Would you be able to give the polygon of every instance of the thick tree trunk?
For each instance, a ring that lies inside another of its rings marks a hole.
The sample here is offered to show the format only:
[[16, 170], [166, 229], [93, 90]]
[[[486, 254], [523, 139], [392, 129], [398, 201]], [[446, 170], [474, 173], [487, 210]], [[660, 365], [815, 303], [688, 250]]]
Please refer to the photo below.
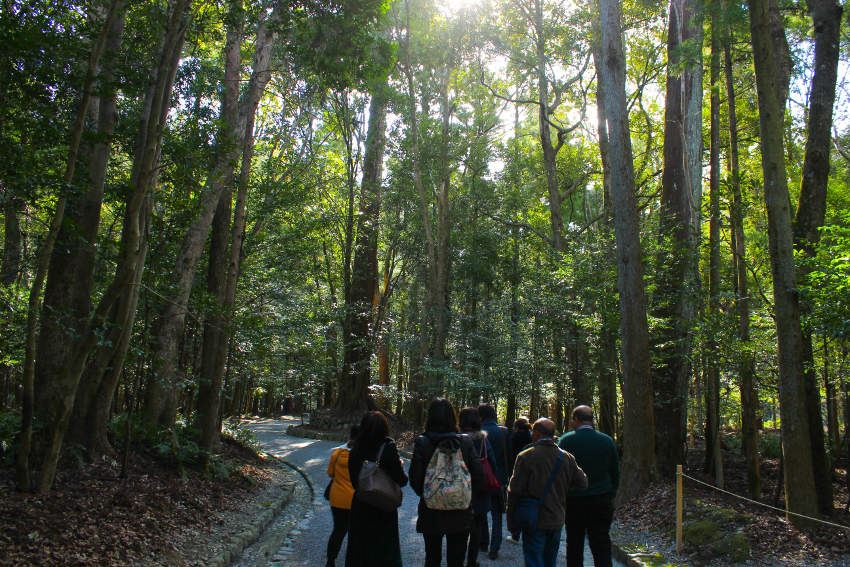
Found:
[[[831, 133], [836, 89], [842, 7], [833, 0], [809, 0], [808, 7], [813, 20], [815, 40], [815, 57], [811, 93], [801, 191], [794, 226], [794, 245], [804, 256], [813, 257], [819, 237], [818, 229], [824, 224], [827, 189], [830, 168]], [[825, 444], [819, 385], [814, 363], [812, 331], [807, 324], [802, 331], [802, 367], [812, 451], [812, 463], [818, 494], [818, 506], [822, 514], [833, 514], [832, 472]], [[799, 282], [805, 284], [809, 274], [807, 263], [803, 262], [798, 268], [797, 277]], [[800, 303], [801, 312], [804, 316], [810, 312], [811, 306], [804, 296]]]
[[746, 263], [746, 245], [743, 225], [744, 217], [744, 205], [741, 192], [739, 166], [738, 131], [730, 31], [727, 26], [724, 44], [724, 65], [729, 122], [729, 156], [728, 160], [729, 184], [732, 194], [732, 202], [730, 216], [734, 254], [737, 326], [737, 337], [743, 348], [739, 349], [738, 367], [741, 396], [742, 449], [747, 466], [748, 490], [752, 498], [759, 498], [761, 490], [760, 459], [758, 441], [758, 430], [759, 401], [756, 385], [756, 375], [753, 357], [749, 347], [750, 339], [749, 327], [750, 320], [749, 296]]
[[719, 362], [716, 356], [718, 349], [718, 331], [720, 311], [720, 162], [720, 33], [721, 35], [719, 6], [716, 2], [712, 7], [711, 21], [710, 98], [710, 186], [709, 207], [710, 211], [709, 234], [709, 275], [708, 336], [705, 377], [706, 409], [705, 438], [706, 443], [705, 462], [705, 471], [713, 473], [716, 485], [722, 488], [724, 484], [722, 450], [720, 438], [720, 379]]
[[[701, 25], [698, 2], [694, 0], [671, 0], [669, 13], [668, 52], [660, 226], [661, 248], [658, 254], [659, 276], [654, 309], [662, 324], [654, 339], [656, 343], [653, 349], [657, 360], [653, 381], [655, 392], [655, 431], [658, 466], [663, 476], [672, 477], [676, 465], [684, 462], [687, 416], [687, 389], [691, 372], [692, 333], [697, 301], [699, 202], [701, 175], [693, 176], [693, 153], [697, 154], [697, 171], [700, 171], [701, 143], [701, 113], [693, 113], [691, 107], [701, 89], [701, 58], [691, 61], [684, 59], [685, 49], [690, 42], [701, 44]], [[693, 143], [694, 131], [699, 139]]]
[[610, 171], [612, 205], [617, 246], [617, 259], [624, 383], [623, 450], [623, 474], [618, 498], [623, 501], [635, 496], [647, 486], [655, 473], [655, 456], [654, 437], [645, 433], [654, 430], [653, 410], [646, 303], [641, 258], [640, 233], [635, 190], [633, 160], [625, 92], [625, 77], [626, 65], [623, 42], [620, 4], [615, 0], [598, 0], [600, 16], [602, 68], [598, 70], [609, 141], [608, 164]]
[[[75, 337], [85, 329], [91, 312], [91, 295], [94, 283], [95, 250], [112, 136], [116, 118], [116, 89], [113, 83], [113, 69], [120, 44], [124, 22], [123, 17], [115, 19], [105, 50], [107, 54], [100, 70], [101, 95], [92, 100], [92, 109], [96, 115], [97, 134], [93, 141], [84, 142], [81, 152], [86, 159], [82, 160], [79, 181], [85, 193], [69, 196], [66, 212], [66, 220], [58, 236], [48, 275], [45, 296], [45, 305], [49, 314], [43, 319], [39, 340], [39, 350], [48, 356], [38, 358], [36, 369], [36, 384], [47, 383], [61, 371], [70, 349], [74, 348]], [[69, 428], [69, 436], [73, 442], [82, 444], [91, 449], [84, 441], [85, 427], [78, 427], [75, 414], [86, 411], [94, 397], [94, 391], [85, 388], [87, 381], [82, 379], [75, 398], [75, 408]]]
[[350, 295], [346, 311], [348, 320], [345, 326], [347, 331], [344, 348], [345, 355], [338, 407], [345, 412], [358, 413], [370, 407], [369, 387], [371, 379], [371, 360], [376, 338], [374, 303], [377, 290], [378, 266], [378, 245], [384, 148], [386, 143], [387, 86], [383, 83], [375, 86], [371, 91], [368, 128], [362, 180]]
[[768, 228], [778, 341], [783, 450], [786, 475], [786, 497], [789, 510], [802, 514], [812, 515], [818, 512], [817, 490], [811, 464], [813, 458], [803, 382], [802, 351], [802, 339], [793, 250], [793, 237], [788, 189], [784, 158], [784, 100], [777, 95], [783, 92], [782, 73], [775, 60], [775, 26], [772, 21], [771, 0], [749, 0], [752, 40], [755, 64], [758, 97], [764, 191], [768, 215]]
[[204, 323], [200, 373], [198, 379], [197, 413], [195, 418], [199, 431], [199, 445], [202, 449], [211, 450], [217, 443], [218, 417], [221, 383], [223, 372], [219, 372], [226, 357], [226, 349], [221, 348], [225, 334], [226, 318], [224, 314], [224, 306], [226, 289], [228, 244], [230, 223], [232, 208], [232, 191], [226, 188], [221, 197], [213, 221], [208, 265], [207, 290], [212, 300], [212, 311], [206, 315]]
[[[46, 279], [55, 244], [63, 224], [68, 196], [67, 192], [61, 194], [48, 232], [38, 252], [35, 277], [31, 289], [28, 303], [22, 400], [22, 424], [18, 439], [18, 452], [16, 460], [16, 479], [19, 490], [31, 491], [30, 461], [35, 413], [44, 411], [47, 419], [42, 421], [43, 439], [39, 439], [40, 456], [44, 456], [48, 435], [59, 436], [59, 446], [64, 435], [63, 415], [65, 407], [73, 403], [73, 390], [76, 386], [76, 379], [70, 382], [55, 378], [36, 391], [37, 328], [41, 307], [42, 288]], [[70, 132], [68, 154], [63, 181], [66, 186], [73, 182], [90, 103], [94, 97], [93, 89], [101, 58], [118, 19], [123, 20], [126, 4], [120, 0], [113, 0], [105, 17], [102, 30], [91, 51], [81, 93], [80, 105]], [[36, 405], [35, 395], [43, 390], [46, 394]], [[50, 482], [44, 490], [48, 489], [54, 475], [49, 471]], [[49, 461], [45, 467], [53, 467]], [[70, 401], [66, 401], [70, 394]]]
[[[48, 491], [52, 485], [75, 397], [77, 386], [88, 356], [97, 345], [97, 331], [105, 325], [114, 304], [127, 293], [135, 280], [137, 267], [146, 250], [145, 226], [150, 203], [150, 193], [156, 181], [162, 136], [170, 104], [170, 95], [188, 25], [190, 0], [173, 0], [153, 81], [146, 98], [145, 109], [131, 179], [132, 190], [126, 206], [120, 250], [115, 275], [94, 312], [89, 327], [81, 336], [79, 344], [69, 355], [69, 361], [53, 385], [52, 394], [57, 403], [57, 411], [49, 417], [55, 425], [46, 430], [44, 463], [39, 482], [39, 491]], [[132, 326], [132, 316], [129, 321], [117, 323]]]

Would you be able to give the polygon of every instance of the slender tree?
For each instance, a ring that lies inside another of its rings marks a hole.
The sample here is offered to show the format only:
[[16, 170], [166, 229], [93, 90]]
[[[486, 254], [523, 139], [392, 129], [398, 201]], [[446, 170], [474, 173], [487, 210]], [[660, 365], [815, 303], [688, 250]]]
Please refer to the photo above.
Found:
[[616, 0], [598, 0], [600, 19], [601, 57], [602, 65], [598, 72], [608, 134], [608, 157], [606, 166], [610, 168], [611, 194], [617, 249], [617, 264], [624, 382], [623, 447], [623, 476], [618, 497], [621, 501], [634, 497], [647, 486], [655, 472], [655, 448], [654, 437], [644, 433], [654, 430], [652, 395], [652, 379], [650, 371], [648, 332], [638, 216], [635, 192], [635, 182], [628, 112], [625, 93], [625, 75], [626, 67], [621, 20], [621, 4]]
[[[813, 22], [815, 45], [814, 72], [810, 94], [806, 144], [800, 195], [794, 225], [794, 245], [805, 257], [812, 258], [819, 240], [819, 229], [824, 223], [828, 180], [829, 176], [833, 108], [835, 103], [842, 8], [835, 0], [809, 0], [808, 7]], [[813, 334], [810, 325], [804, 325], [802, 333], [802, 354], [803, 375], [812, 451], [812, 462], [818, 494], [818, 506], [822, 514], [833, 514], [832, 471], [827, 454], [821, 410], [820, 389], [814, 361]], [[806, 282], [810, 271], [809, 264], [803, 261], [798, 267], [797, 278], [800, 283]], [[811, 312], [811, 304], [803, 298], [800, 305], [803, 316]]]
[[777, 23], [778, 11], [772, 0], [749, 0], [751, 33], [755, 64], [759, 111], [761, 157], [764, 180], [764, 192], [768, 217], [768, 228], [779, 354], [780, 398], [787, 507], [793, 512], [811, 515], [818, 512], [817, 492], [812, 467], [812, 451], [803, 380], [802, 353], [802, 339], [799, 300], [796, 290], [796, 276], [793, 252], [793, 233], [784, 157], [784, 97], [787, 93], [787, 75], [781, 65], [782, 58], [777, 55], [776, 44], [785, 42], [783, 27]]

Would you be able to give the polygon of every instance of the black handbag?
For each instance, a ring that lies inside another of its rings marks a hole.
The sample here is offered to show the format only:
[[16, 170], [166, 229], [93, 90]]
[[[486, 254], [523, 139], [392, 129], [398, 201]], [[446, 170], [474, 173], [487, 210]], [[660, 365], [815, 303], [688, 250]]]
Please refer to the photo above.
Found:
[[542, 494], [540, 498], [526, 497], [519, 498], [514, 512], [514, 522], [517, 527], [523, 530], [530, 531], [536, 531], [540, 506], [550, 491], [564, 458], [564, 452], [560, 450], [555, 465], [549, 475]]
[[366, 460], [363, 464], [358, 479], [358, 487], [354, 496], [362, 501], [384, 511], [393, 511], [402, 504], [402, 492], [399, 486], [380, 466], [381, 457], [385, 447], [386, 443], [381, 446], [375, 461]]

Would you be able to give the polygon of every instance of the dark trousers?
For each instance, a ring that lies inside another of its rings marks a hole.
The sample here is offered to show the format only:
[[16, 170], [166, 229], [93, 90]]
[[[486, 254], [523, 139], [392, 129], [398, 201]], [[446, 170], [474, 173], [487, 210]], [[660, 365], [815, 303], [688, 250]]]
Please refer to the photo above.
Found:
[[473, 527], [470, 533], [467, 549], [467, 567], [472, 567], [477, 565], [479, 551], [481, 540], [482, 532], [487, 529], [487, 512], [476, 514], [475, 513]]
[[558, 529], [555, 530], [522, 530], [522, 544], [525, 567], [556, 567], [558, 551], [560, 546], [560, 541], [562, 530]]
[[442, 558], [442, 542], [444, 536], [446, 540], [446, 563], [447, 567], [463, 567], [463, 563], [469, 536], [469, 532], [459, 532], [461, 533], [443, 534], [423, 534], [425, 545], [425, 567], [440, 567]]
[[501, 491], [493, 494], [491, 498], [490, 514], [492, 522], [492, 534], [485, 518], [485, 521], [481, 528], [481, 532], [480, 545], [482, 549], [488, 549], [492, 552], [498, 552], [502, 542], [502, 519], [504, 507], [503, 502], [503, 496]]
[[328, 540], [327, 547], [327, 564], [333, 565], [340, 552], [343, 540], [348, 532], [350, 511], [351, 510], [331, 507], [333, 522], [333, 529]]
[[586, 534], [596, 567], [611, 567], [612, 563], [611, 548], [611, 541], [609, 532], [613, 517], [613, 502], [612, 495], [604, 495], [575, 498], [568, 500], [566, 518], [567, 546], [567, 567], [583, 567], [584, 543]]

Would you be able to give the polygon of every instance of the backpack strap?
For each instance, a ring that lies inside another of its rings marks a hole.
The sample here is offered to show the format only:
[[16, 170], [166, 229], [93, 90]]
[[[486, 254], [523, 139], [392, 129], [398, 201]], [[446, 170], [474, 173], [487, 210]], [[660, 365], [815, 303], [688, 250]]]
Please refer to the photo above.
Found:
[[557, 474], [560, 469], [563, 462], [565, 452], [559, 449], [558, 450], [558, 456], [555, 464], [552, 470], [549, 475], [542, 494], [540, 498], [541, 500], [545, 499], [551, 489]]

